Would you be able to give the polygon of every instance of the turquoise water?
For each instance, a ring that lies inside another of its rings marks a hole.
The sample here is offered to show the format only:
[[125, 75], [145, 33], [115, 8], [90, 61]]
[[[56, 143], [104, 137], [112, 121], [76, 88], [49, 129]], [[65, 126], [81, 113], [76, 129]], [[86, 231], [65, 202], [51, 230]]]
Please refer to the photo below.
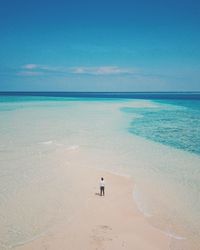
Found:
[[138, 114], [137, 119], [134, 119], [130, 126], [129, 131], [134, 134], [138, 135], [157, 142], [190, 152], [197, 154], [200, 154], [200, 100], [168, 100], [162, 101], [164, 100], [155, 102], [159, 105], [157, 107], [133, 108], [123, 108], [122, 110], [129, 113]]
[[[161, 229], [170, 234], [188, 238], [197, 246], [199, 242], [199, 234], [200, 224], [198, 220], [200, 208], [200, 169], [199, 145], [200, 139], [199, 112], [200, 102], [197, 98], [181, 99], [130, 99], [118, 98], [107, 98], [102, 94], [101, 98], [97, 97], [35, 96], [0, 96], [0, 214], [4, 215], [0, 220], [0, 248], [7, 249], [24, 241], [28, 241], [44, 232], [58, 221], [73, 214], [75, 208], [74, 199], [68, 193], [69, 188], [73, 188], [73, 182], [70, 178], [70, 167], [93, 166], [132, 176], [136, 185], [134, 189], [134, 196], [138, 205], [144, 213], [160, 221]], [[174, 247], [170, 249], [188, 249], [193, 250], [198, 248], [184, 246]], [[176, 230], [175, 225], [180, 225], [181, 230]]]

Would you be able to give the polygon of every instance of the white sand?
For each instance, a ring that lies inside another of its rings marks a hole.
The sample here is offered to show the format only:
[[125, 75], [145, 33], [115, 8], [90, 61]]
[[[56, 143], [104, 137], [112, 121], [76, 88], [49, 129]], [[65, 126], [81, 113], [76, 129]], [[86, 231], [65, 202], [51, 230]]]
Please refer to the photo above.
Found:
[[[161, 250], [169, 249], [170, 238], [160, 231], [149, 224], [144, 217], [138, 210], [132, 198], [133, 184], [130, 178], [96, 170], [84, 169], [84, 172], [80, 170], [79, 174], [71, 172], [76, 187], [76, 191], [79, 190], [82, 198], [79, 203], [79, 196], [74, 196], [74, 200], [78, 206], [70, 220], [62, 221], [61, 223], [44, 235], [30, 242], [15, 248], [19, 250], [42, 249], [75, 250], [114, 249], [112, 250], [124, 249], [135, 250], [144, 249], [150, 250], [156, 249]], [[101, 176], [104, 176], [106, 183], [106, 193], [105, 197], [98, 196], [98, 181]]]

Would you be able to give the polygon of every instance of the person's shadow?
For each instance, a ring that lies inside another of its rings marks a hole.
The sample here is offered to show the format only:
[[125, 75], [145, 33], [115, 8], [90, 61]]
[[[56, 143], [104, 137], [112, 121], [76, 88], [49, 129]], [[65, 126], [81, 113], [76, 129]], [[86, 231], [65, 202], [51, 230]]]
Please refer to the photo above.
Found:
[[100, 193], [97, 192], [94, 194], [100, 196]]

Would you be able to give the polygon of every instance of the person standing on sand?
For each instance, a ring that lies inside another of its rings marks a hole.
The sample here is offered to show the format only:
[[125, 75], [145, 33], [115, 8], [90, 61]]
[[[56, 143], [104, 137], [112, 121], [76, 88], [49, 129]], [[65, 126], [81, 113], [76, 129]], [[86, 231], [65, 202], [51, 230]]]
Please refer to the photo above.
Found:
[[103, 177], [101, 177], [100, 184], [100, 196], [104, 195], [103, 196], [106, 194], [105, 193], [105, 182]]

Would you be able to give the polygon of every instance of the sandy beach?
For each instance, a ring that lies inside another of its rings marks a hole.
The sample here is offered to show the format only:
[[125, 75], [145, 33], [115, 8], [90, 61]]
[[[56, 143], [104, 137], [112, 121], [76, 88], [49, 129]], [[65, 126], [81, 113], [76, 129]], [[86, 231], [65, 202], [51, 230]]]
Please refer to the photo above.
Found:
[[[133, 186], [133, 182], [131, 178], [118, 175], [112, 173], [89, 169], [84, 173], [86, 174], [80, 173], [71, 177], [75, 178], [74, 183], [76, 183], [75, 188], [80, 190], [82, 200], [78, 196], [74, 196], [74, 200], [76, 200], [76, 208], [71, 219], [67, 221], [63, 221], [58, 225], [47, 233], [31, 241], [14, 248], [17, 250], [46, 249], [59, 249], [76, 250], [85, 249], [90, 250], [99, 249], [116, 249], [114, 250], [125, 249], [129, 250], [136, 249], [150, 250], [157, 249], [169, 249], [170, 241], [169, 237], [159, 230], [151, 226], [144, 217], [138, 210], [132, 198]], [[98, 181], [101, 176], [104, 176], [106, 183], [106, 196], [99, 196]]]
[[[199, 250], [199, 215], [198, 191], [199, 183], [199, 157], [188, 152], [182, 151], [141, 137], [128, 132], [131, 122], [137, 114], [130, 110], [149, 110], [156, 113], [164, 112], [170, 108], [170, 112], [177, 113], [180, 108], [147, 100], [111, 101], [77, 101], [67, 100], [62, 102], [46, 101], [3, 104], [3, 109], [13, 108], [13, 111], [3, 111], [0, 124], [1, 132], [1, 174], [0, 178], [1, 192], [0, 212], [1, 216], [0, 231], [0, 249], [4, 250], [13, 249], [17, 250], [22, 249], [62, 249], [72, 250], [114, 249], [148, 249]], [[99, 182], [101, 177], [105, 177], [106, 187], [106, 197], [99, 197]]]

